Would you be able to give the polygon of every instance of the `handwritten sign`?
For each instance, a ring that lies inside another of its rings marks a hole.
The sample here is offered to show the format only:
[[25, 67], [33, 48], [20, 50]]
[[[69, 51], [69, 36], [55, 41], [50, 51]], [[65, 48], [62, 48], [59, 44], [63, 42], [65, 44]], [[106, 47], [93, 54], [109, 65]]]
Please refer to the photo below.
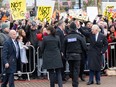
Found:
[[10, 0], [10, 7], [13, 19], [13, 20], [24, 19], [25, 19], [26, 7], [26, 0]]
[[52, 11], [52, 7], [50, 6], [39, 6], [38, 9], [38, 19], [42, 22], [45, 20], [49, 22], [50, 22], [52, 14], [51, 15]]
[[104, 16], [108, 17], [108, 20], [112, 20], [111, 19], [113, 15], [112, 11], [113, 13], [114, 6], [107, 6], [104, 12]]

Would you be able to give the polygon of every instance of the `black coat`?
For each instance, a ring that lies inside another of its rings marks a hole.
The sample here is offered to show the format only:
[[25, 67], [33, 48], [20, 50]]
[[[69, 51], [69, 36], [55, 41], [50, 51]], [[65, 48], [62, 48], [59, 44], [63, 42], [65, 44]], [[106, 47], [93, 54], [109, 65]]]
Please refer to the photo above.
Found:
[[3, 65], [6, 65], [4, 64], [9, 63], [10, 66], [9, 67], [6, 71], [6, 73], [15, 73], [16, 72], [17, 64], [16, 51], [14, 44], [11, 38], [10, 38], [3, 44], [2, 57]]
[[[64, 40], [64, 54], [67, 59], [68, 57], [68, 60], [81, 60], [81, 56], [82, 52], [87, 50], [87, 48], [86, 43], [84, 39], [80, 34], [75, 31], [73, 31], [67, 35]], [[76, 54], [80, 54], [76, 56], [74, 57], [70, 57], [76, 53]]]
[[61, 45], [61, 52], [63, 52], [63, 48], [64, 36], [65, 38], [63, 31], [58, 27], [56, 30], [56, 34], [59, 36]]
[[43, 68], [46, 69], [54, 69], [63, 67], [61, 56], [60, 49], [60, 40], [58, 36], [55, 36], [55, 37], [51, 35], [47, 35], [49, 36], [45, 36], [43, 39], [42, 44], [42, 52], [43, 56], [42, 54], [43, 58]]
[[90, 70], [94, 70], [97, 71], [101, 70], [102, 60], [102, 54], [105, 53], [106, 49], [107, 51], [108, 45], [107, 38], [101, 33], [99, 32], [98, 38], [96, 42], [94, 39], [94, 35], [90, 32], [84, 32], [82, 28], [80, 28], [79, 31], [86, 36], [90, 38], [90, 45], [88, 51], [88, 65]]

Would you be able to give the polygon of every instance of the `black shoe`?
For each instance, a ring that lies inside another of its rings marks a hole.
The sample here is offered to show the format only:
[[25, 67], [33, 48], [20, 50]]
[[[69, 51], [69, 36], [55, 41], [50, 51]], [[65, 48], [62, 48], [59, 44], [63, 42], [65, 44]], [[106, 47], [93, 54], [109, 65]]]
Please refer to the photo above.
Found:
[[94, 84], [93, 80], [92, 82], [87, 82], [87, 86], [88, 85]]
[[99, 80], [96, 84], [99, 85], [101, 84]]

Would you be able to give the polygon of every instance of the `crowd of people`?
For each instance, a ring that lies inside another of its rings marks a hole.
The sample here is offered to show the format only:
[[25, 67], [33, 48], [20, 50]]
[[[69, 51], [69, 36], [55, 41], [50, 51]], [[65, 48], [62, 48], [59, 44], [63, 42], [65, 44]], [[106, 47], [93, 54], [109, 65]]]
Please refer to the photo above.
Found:
[[[86, 85], [90, 85], [94, 83], [94, 74], [95, 76], [96, 84], [99, 85], [101, 84], [100, 76], [100, 72], [102, 67], [103, 61], [103, 55], [106, 51], [108, 47], [108, 50], [110, 55], [110, 46], [109, 48], [107, 43], [111, 43], [116, 41], [116, 21], [114, 20], [109, 21], [106, 17], [101, 16], [103, 17], [96, 16], [95, 21], [94, 19], [93, 23], [89, 21], [78, 20], [77, 18], [72, 18], [69, 22], [68, 15], [65, 20], [57, 18], [57, 20], [55, 20], [55, 18], [50, 21], [52, 21], [51, 23], [45, 22], [40, 22], [39, 20], [35, 19], [31, 20], [27, 19], [17, 20], [11, 20], [10, 16], [8, 12], [1, 9], [0, 12], [0, 45], [3, 46], [2, 54], [1, 61], [2, 59], [3, 68], [4, 68], [2, 72], [1, 73], [5, 70], [6, 75], [4, 76], [3, 77], [3, 81], [1, 87], [6, 87], [6, 86], [9, 81], [9, 87], [15, 87], [14, 82], [14, 76], [13, 74], [18, 71], [24, 72], [25, 70], [25, 65], [29, 63], [28, 56], [26, 55], [26, 51], [30, 48], [27, 46], [32, 45], [36, 50], [39, 46], [39, 58], [36, 57], [35, 61], [32, 59], [31, 63], [35, 62], [36, 65], [38, 65], [37, 61], [41, 61], [41, 65], [39, 67], [45, 73], [42, 75], [46, 76], [47, 70], [49, 73], [50, 83], [50, 87], [55, 87], [55, 83], [59, 83], [58, 84], [59, 87], [63, 87], [63, 81], [67, 81], [69, 77], [70, 78], [72, 79], [72, 87], [78, 87], [79, 83], [78, 77], [79, 79], [79, 76], [82, 81], [85, 81], [84, 76], [83, 78], [85, 64], [86, 64], [88, 60], [89, 76], [89, 80]], [[32, 75], [32, 77], [36, 77], [42, 76], [41, 71], [39, 75], [40, 76], [38, 76], [37, 67]], [[70, 71], [67, 76], [67, 73], [65, 72], [66, 66], [66, 64], [67, 60], [69, 64], [69, 69]], [[20, 65], [23, 64], [23, 71], [22, 71]], [[7, 18], [3, 20], [3, 18], [5, 15]], [[88, 45], [87, 47], [86, 43], [90, 43], [89, 47]], [[24, 74], [23, 79], [25, 79], [26, 78]]]

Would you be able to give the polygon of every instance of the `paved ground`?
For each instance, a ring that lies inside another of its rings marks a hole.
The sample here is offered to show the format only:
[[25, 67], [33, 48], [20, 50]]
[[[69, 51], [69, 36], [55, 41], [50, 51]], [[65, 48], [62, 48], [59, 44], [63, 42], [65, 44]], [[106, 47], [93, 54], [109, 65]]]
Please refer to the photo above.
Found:
[[[101, 85], [95, 85], [97, 84], [89, 85], [90, 86], [86, 85], [86, 83], [88, 79], [88, 77], [86, 77], [86, 82], [78, 81], [80, 82], [79, 87], [116, 87], [116, 76], [102, 76], [101, 79]], [[30, 81], [15, 81], [15, 83], [16, 87], [49, 87], [49, 81], [47, 80], [32, 80]], [[63, 87], [72, 87], [71, 84], [71, 79], [69, 79], [64, 85], [63, 83]], [[56, 87], [58, 87], [57, 84]]]

